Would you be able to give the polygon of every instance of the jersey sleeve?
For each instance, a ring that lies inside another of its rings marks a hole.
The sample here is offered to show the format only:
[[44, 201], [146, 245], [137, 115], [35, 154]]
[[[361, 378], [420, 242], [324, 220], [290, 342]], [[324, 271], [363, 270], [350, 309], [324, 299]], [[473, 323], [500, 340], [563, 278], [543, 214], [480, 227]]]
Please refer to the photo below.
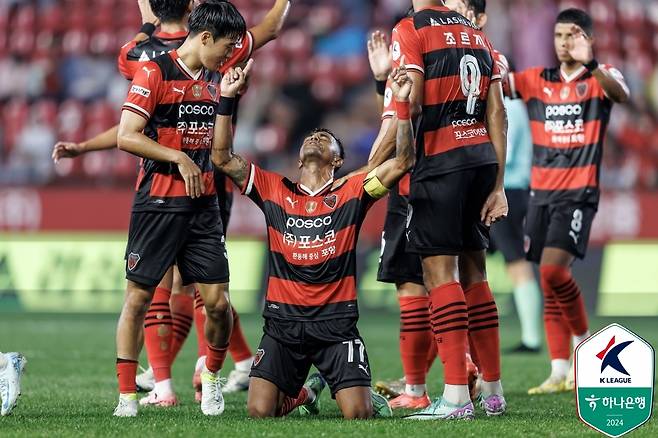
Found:
[[122, 110], [127, 110], [135, 113], [147, 119], [150, 119], [158, 102], [162, 80], [161, 72], [157, 64], [149, 62], [144, 64], [136, 71], [127, 95], [127, 99], [123, 105]]
[[504, 81], [507, 80], [509, 69], [509, 65], [507, 60], [505, 56], [500, 52], [492, 48], [493, 66], [492, 76], [491, 80], [500, 80]]
[[385, 91], [384, 96], [383, 109], [381, 117], [382, 120], [393, 117], [396, 114], [391, 83], [390, 79], [387, 78]]
[[246, 33], [240, 40], [236, 45], [230, 58], [226, 61], [220, 66], [219, 71], [222, 73], [235, 66], [248, 60], [252, 54], [254, 41], [253, 36], [248, 30]]
[[510, 97], [515, 98], [520, 98], [527, 102], [536, 92], [535, 88], [539, 78], [539, 72], [537, 68], [532, 68], [518, 72], [509, 72], [509, 79]]
[[275, 173], [264, 170], [251, 162], [249, 166], [248, 176], [245, 181], [244, 185], [241, 189], [241, 193], [249, 198], [261, 208], [264, 201], [269, 199], [271, 200], [275, 199], [277, 193], [280, 193], [280, 188], [283, 177]]
[[142, 63], [138, 61], [134, 60], [130, 60], [128, 55], [131, 50], [137, 45], [137, 42], [133, 40], [128, 42], [121, 47], [118, 57], [117, 62], [118, 68], [121, 74], [128, 80], [132, 80], [137, 70]]
[[422, 44], [411, 19], [404, 19], [393, 29], [392, 38], [392, 46], [391, 53], [394, 67], [398, 66], [403, 55], [405, 58], [405, 63], [408, 70], [414, 70], [424, 75], [424, 63], [422, 53]]

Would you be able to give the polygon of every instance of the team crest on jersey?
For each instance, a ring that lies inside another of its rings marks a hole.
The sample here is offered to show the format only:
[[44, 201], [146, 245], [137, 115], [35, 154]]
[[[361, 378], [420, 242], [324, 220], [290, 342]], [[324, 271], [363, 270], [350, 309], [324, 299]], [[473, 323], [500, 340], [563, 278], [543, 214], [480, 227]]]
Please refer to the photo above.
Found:
[[337, 204], [337, 202], [338, 198], [336, 194], [330, 194], [332, 195], [325, 196], [323, 200], [324, 204], [331, 209], [334, 209]]
[[309, 214], [313, 213], [316, 209], [318, 205], [319, 204], [315, 201], [307, 201], [306, 205], [305, 206], [305, 211]]
[[258, 349], [255, 356], [254, 355], [253, 366], [256, 367], [257, 367], [261, 361], [265, 353], [264, 349]]
[[585, 82], [581, 82], [576, 85], [576, 94], [580, 99], [584, 98], [587, 93], [588, 89], [588, 84]]
[[137, 265], [141, 258], [139, 254], [131, 252], [128, 256], [127, 261], [127, 266], [129, 271], [133, 271]]
[[200, 98], [202, 95], [202, 87], [200, 84], [196, 84], [192, 86], [192, 88], [193, 96], [196, 98]]
[[560, 98], [563, 100], [567, 100], [569, 97], [571, 90], [569, 86], [565, 86], [561, 89], [560, 94]]

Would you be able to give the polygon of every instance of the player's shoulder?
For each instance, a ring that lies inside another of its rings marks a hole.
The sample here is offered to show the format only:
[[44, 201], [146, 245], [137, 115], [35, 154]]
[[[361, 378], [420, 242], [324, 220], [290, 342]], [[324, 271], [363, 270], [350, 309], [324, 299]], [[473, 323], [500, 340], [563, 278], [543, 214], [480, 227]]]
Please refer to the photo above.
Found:
[[522, 76], [530, 80], [538, 80], [543, 79], [549, 82], [560, 82], [560, 73], [559, 68], [552, 68], [541, 66], [534, 66], [525, 69], [513, 72], [516, 77], [520, 77]]
[[393, 29], [393, 33], [402, 33], [416, 30], [415, 29], [413, 16], [406, 16], [396, 23]]

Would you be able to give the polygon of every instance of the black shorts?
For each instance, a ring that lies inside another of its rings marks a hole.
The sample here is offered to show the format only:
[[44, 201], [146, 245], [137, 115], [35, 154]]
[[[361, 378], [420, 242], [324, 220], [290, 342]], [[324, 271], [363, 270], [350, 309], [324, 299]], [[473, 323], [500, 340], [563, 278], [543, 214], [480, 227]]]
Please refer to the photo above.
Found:
[[524, 222], [528, 207], [529, 189], [505, 189], [509, 210], [507, 218], [492, 225], [491, 230], [491, 251], [501, 251], [506, 263], [509, 263], [525, 259], [524, 240]]
[[192, 213], [132, 212], [127, 245], [125, 254], [127, 279], [146, 286], [155, 286], [160, 282], [166, 271], [173, 264], [177, 265], [184, 285], [196, 282], [210, 284], [225, 283], [229, 281], [229, 272], [222, 225], [218, 210], [213, 209]]
[[382, 238], [377, 280], [381, 282], [400, 284], [408, 282], [423, 285], [422, 263], [418, 254], [413, 254], [406, 251], [406, 215], [389, 210], [386, 216]]
[[333, 397], [340, 390], [353, 387], [371, 385], [370, 367], [364, 342], [358, 332], [356, 319], [350, 318], [308, 322], [283, 320], [266, 318], [264, 332], [253, 363], [250, 376], [265, 379], [276, 385], [282, 392], [291, 397], [297, 397], [308, 375], [311, 366], [315, 366], [327, 382]]
[[560, 248], [581, 259], [586, 255], [587, 248], [591, 226], [597, 210], [597, 205], [589, 203], [566, 202], [557, 204], [543, 205], [530, 204], [528, 210], [525, 229], [525, 239], [526, 259], [540, 264], [543, 249], [547, 247]]
[[457, 255], [465, 251], [473, 251], [487, 249], [489, 242], [489, 230], [480, 219], [480, 212], [487, 198], [494, 188], [497, 175], [497, 164], [491, 164], [440, 175], [429, 179], [411, 183], [407, 224], [407, 251], [425, 256], [444, 255]]

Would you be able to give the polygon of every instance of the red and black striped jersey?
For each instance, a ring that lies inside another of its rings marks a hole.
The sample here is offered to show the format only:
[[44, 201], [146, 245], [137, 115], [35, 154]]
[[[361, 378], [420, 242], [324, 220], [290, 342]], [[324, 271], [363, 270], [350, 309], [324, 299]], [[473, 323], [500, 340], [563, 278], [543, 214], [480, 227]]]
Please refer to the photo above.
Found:
[[[171, 34], [160, 32], [140, 42], [131, 41], [122, 46], [118, 58], [118, 68], [122, 75], [128, 80], [132, 80], [135, 74], [143, 64], [173, 50], [178, 49], [183, 43], [187, 37], [188, 32], [180, 32]], [[236, 65], [249, 59], [253, 50], [253, 35], [248, 31], [236, 46], [230, 58], [220, 66], [219, 71], [223, 72]]]
[[[533, 141], [533, 157], [531, 177], [531, 203], [546, 204], [562, 200], [568, 200], [597, 203], [599, 199], [599, 177], [603, 143], [613, 104], [597, 80], [583, 67], [568, 77], [558, 68], [544, 68], [538, 67], [510, 74], [509, 83], [512, 96], [522, 98], [527, 106]], [[623, 76], [616, 70], [602, 64], [601, 68], [611, 69], [623, 84]]]
[[203, 70], [193, 74], [174, 50], [143, 64], [135, 74], [123, 110], [132, 111], [148, 120], [143, 133], [161, 145], [170, 148], [184, 151], [202, 171], [206, 190], [200, 198], [193, 199], [186, 195], [185, 184], [176, 164], [142, 159], [138, 176], [133, 211], [153, 211], [186, 212], [211, 207], [218, 208], [213, 173], [214, 168], [210, 158], [215, 120], [215, 111], [219, 96], [220, 72]]
[[500, 80], [498, 67], [494, 59], [492, 46], [482, 31], [459, 14], [441, 6], [422, 9], [409, 18], [401, 20], [393, 31], [392, 57], [395, 65], [404, 54], [407, 69], [416, 71], [424, 75], [424, 90], [422, 114], [416, 136], [417, 161], [412, 176], [412, 181], [419, 181], [430, 177], [463, 169], [497, 163], [497, 158], [486, 127], [486, 107], [489, 88], [492, 81]]
[[278, 319], [321, 320], [358, 316], [356, 281], [356, 246], [359, 232], [367, 211], [375, 201], [364, 189], [365, 174], [356, 175], [334, 191], [330, 191], [332, 181], [314, 193], [300, 184], [296, 184], [281, 175], [263, 170], [252, 164], [242, 192], [255, 202], [263, 212], [266, 219], [269, 251], [268, 257], [269, 273], [264, 316]]

